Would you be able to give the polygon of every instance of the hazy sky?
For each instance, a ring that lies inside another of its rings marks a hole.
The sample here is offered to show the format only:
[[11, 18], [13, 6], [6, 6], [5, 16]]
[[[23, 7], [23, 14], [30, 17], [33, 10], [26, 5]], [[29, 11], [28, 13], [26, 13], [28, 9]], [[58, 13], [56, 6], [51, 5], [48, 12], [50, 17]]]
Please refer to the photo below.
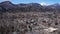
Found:
[[60, 0], [0, 0], [0, 2], [6, 1], [10, 1], [15, 4], [24, 3], [36, 3], [45, 4], [49, 5], [48, 4], [60, 3]]

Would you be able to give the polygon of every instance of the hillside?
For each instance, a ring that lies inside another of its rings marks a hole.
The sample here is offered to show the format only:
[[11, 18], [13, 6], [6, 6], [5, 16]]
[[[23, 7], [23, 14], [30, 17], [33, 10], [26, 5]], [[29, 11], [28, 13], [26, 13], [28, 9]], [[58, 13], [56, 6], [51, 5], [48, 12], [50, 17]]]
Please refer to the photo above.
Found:
[[60, 7], [59, 9], [60, 5], [57, 3], [53, 5], [45, 6], [43, 6], [37, 3], [33, 3], [25, 4], [14, 4], [9, 1], [4, 1], [6, 2], [1, 2], [0, 5], [0, 12], [48, 12], [46, 11], [53, 12], [57, 12], [55, 11], [59, 12], [60, 11]]
[[[0, 34], [60, 34], [60, 7], [59, 9], [60, 5], [58, 3], [56, 4], [51, 5], [47, 6], [43, 6], [37, 3], [21, 4], [14, 4], [9, 1], [4, 1], [6, 2], [1, 2], [0, 5]], [[57, 28], [57, 29], [56, 30], [56, 28]]]

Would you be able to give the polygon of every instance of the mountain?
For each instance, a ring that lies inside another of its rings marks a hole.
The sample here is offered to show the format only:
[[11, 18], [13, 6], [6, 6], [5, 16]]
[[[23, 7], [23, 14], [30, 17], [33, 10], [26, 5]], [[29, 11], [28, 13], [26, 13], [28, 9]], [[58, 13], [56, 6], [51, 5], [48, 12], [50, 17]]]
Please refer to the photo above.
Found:
[[20, 12], [18, 11], [23, 12], [21, 11], [25, 12], [30, 11], [28, 12], [33, 11], [41, 11], [41, 9], [43, 9], [41, 5], [37, 3], [33, 3], [25, 4], [14, 4], [9, 1], [5, 1], [5, 2], [0, 3], [0, 6], [2, 10], [4, 7], [4, 11], [2, 12], [7, 12], [5, 11], [12, 12], [12, 11], [15, 12], [17, 11]]
[[55, 3], [55, 4], [47, 6], [48, 7], [44, 8], [50, 11], [56, 12], [60, 12], [60, 4], [59, 3]]
[[5, 8], [9, 8], [14, 6], [15, 5], [10, 2], [11, 1], [6, 1], [1, 3], [0, 2], [0, 6]]
[[60, 9], [60, 3], [57, 3], [49, 6], [48, 7]]
[[49, 11], [53, 12], [56, 11], [60, 11], [60, 4], [58, 3], [52, 5], [44, 6], [40, 5], [42, 4], [35, 3], [23, 4], [14, 4], [9, 1], [4, 1], [6, 2], [1, 2], [0, 5], [0, 12], [44, 12]]
[[0, 3], [0, 6], [2, 10], [2, 12], [6, 12], [8, 10], [13, 8], [14, 7], [14, 3], [13, 5], [10, 1], [7, 1]]

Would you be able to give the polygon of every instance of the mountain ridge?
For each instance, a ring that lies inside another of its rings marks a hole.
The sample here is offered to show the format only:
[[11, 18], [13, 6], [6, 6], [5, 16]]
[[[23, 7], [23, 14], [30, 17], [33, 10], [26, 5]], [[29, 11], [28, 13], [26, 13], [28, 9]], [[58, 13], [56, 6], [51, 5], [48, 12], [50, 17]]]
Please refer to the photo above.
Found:
[[[30, 4], [13, 4], [12, 2], [9, 1], [2, 2], [0, 3], [0, 12], [2, 12], [2, 11], [4, 12], [5, 11], [6, 12], [7, 11], [7, 12], [30, 12], [31, 11], [31, 12], [34, 12], [35, 11], [35, 12], [46, 12], [46, 11], [51, 11], [54, 12], [54, 11], [58, 10], [59, 13], [60, 5], [58, 3], [57, 4], [49, 5], [48, 6], [42, 6], [41, 4], [38, 3], [30, 3]], [[57, 5], [55, 6], [55, 5]], [[3, 10], [5, 10], [3, 11]], [[3, 8], [4, 8], [4, 9]]]

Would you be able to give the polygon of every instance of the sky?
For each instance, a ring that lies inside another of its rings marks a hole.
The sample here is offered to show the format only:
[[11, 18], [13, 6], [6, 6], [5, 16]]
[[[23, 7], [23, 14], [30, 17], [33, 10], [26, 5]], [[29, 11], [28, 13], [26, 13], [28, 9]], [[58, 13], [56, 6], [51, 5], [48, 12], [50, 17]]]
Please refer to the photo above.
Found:
[[57, 3], [60, 3], [60, 0], [0, 0], [0, 2], [9, 1], [10, 1], [14, 4], [25, 3], [38, 3], [42, 5], [49, 5]]

